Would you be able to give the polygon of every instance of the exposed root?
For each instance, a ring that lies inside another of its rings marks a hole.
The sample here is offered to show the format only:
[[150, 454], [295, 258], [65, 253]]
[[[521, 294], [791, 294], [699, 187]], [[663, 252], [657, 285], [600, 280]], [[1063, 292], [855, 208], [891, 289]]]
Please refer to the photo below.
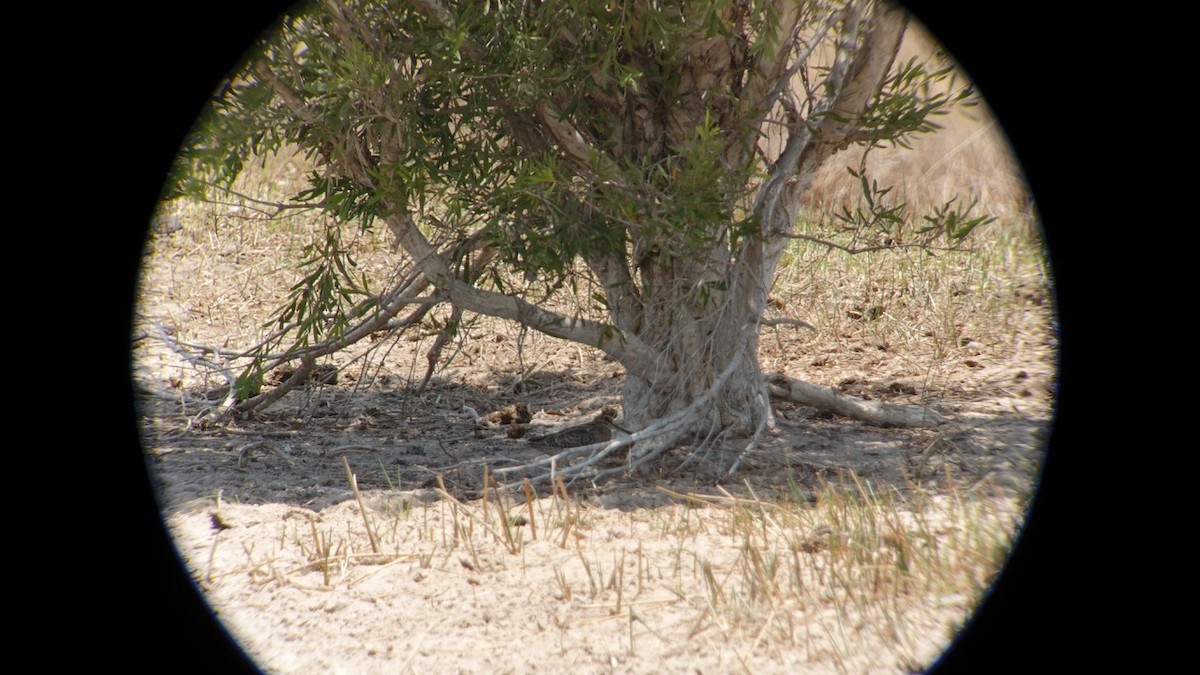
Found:
[[463, 311], [459, 306], [453, 305], [450, 319], [443, 325], [436, 338], [434, 343], [426, 355], [427, 369], [419, 385], [416, 390], [415, 395], [420, 396], [424, 391], [434, 373], [445, 346], [452, 338], [461, 322]]
[[937, 426], [945, 422], [944, 416], [927, 407], [891, 404], [858, 399], [829, 388], [809, 383], [777, 373], [768, 377], [772, 397], [820, 408], [833, 413], [879, 426], [928, 428]]
[[[541, 471], [526, 478], [529, 482], [535, 484], [551, 482], [561, 479], [571, 482], [593, 474], [596, 465], [616, 451], [634, 444], [634, 436], [623, 435], [605, 442], [566, 449], [533, 462], [510, 467], [494, 469], [493, 474], [498, 477], [513, 474], [525, 474], [532, 471]], [[506, 484], [501, 487], [507, 488], [514, 487], [523, 483], [526, 477], [522, 476], [522, 480]], [[577, 463], [565, 466], [578, 458], [585, 458]]]
[[[733, 476], [737, 472], [748, 455], [758, 448], [759, 442], [772, 419], [772, 415], [763, 415], [758, 426], [756, 428], [753, 437], [731, 466], [727, 473], [728, 476]], [[769, 408], [769, 402], [760, 400], [759, 403]]]
[[[642, 466], [654, 460], [677, 443], [698, 425], [706, 408], [721, 391], [744, 357], [745, 350], [736, 350], [735, 355], [706, 391], [681, 410], [657, 420], [632, 434], [616, 433], [609, 441], [567, 449], [535, 462], [496, 470], [495, 475], [520, 474], [542, 469], [542, 473], [527, 478], [534, 483], [563, 479], [569, 482], [588, 477], [594, 482], [606, 476], [626, 471], [635, 472]], [[627, 458], [627, 466], [597, 470], [596, 465], [616, 451], [626, 447], [630, 448]], [[769, 410], [765, 410], [754, 438], [755, 442], [769, 423]], [[561, 469], [558, 465], [569, 461], [577, 462]]]

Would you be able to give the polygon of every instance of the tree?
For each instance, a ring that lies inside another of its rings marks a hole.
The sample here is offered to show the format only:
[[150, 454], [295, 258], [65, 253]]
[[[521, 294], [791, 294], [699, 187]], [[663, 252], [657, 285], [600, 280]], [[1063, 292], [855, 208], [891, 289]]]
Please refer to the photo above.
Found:
[[[263, 369], [290, 358], [303, 361], [291, 384], [307, 377], [315, 358], [344, 347], [386, 325], [413, 325], [441, 303], [451, 307], [425, 381], [465, 312], [494, 316], [602, 350], [625, 368], [624, 423], [636, 432], [605, 445], [604, 454], [629, 444], [634, 467], [686, 438], [738, 434], [755, 438], [771, 425], [770, 389], [888, 424], [925, 424], [935, 419], [928, 411], [864, 404], [802, 382], [766, 377], [755, 354], [774, 273], [794, 230], [800, 203], [818, 169], [836, 153], [853, 145], [869, 151], [937, 128], [930, 118], [973, 96], [969, 87], [955, 85], [951, 67], [918, 60], [894, 63], [909, 18], [901, 8], [872, 0], [796, 2], [789, 0], [494, 2], [328, 2], [289, 12], [217, 91], [210, 111], [182, 150], [167, 195], [198, 194], [228, 186], [253, 156], [295, 147], [319, 167], [293, 203], [317, 207], [335, 217], [322, 246], [314, 247], [292, 299], [275, 317], [279, 330], [270, 346], [290, 341], [284, 356], [268, 363], [266, 347], [235, 384], [237, 410], [249, 410], [277, 399], [288, 387], [259, 393]], [[836, 215], [848, 231], [877, 233], [883, 245], [955, 244], [984, 220], [950, 203], [916, 227], [907, 211], [866, 175], [865, 160], [854, 173], [863, 187], [862, 205]], [[386, 223], [400, 248], [401, 281], [377, 293], [339, 245], [338, 228], [373, 226]], [[604, 320], [555, 311], [537, 300], [566, 286], [601, 309]]]

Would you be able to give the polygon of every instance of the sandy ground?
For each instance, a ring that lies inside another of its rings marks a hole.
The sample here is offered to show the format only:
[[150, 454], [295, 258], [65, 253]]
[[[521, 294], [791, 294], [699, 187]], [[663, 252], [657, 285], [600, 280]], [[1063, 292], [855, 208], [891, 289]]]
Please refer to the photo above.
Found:
[[[889, 672], [921, 670], [946, 648], [979, 599], [952, 587], [888, 592], [866, 605], [824, 590], [793, 593], [787, 603], [755, 591], [746, 570], [748, 550], [797, 560], [791, 585], [819, 590], [824, 576], [835, 572], [820, 541], [829, 531], [815, 506], [811, 521], [767, 530], [752, 543], [735, 526], [729, 502], [688, 503], [682, 493], [796, 501], [813, 500], [823, 484], [851, 470], [875, 490], [907, 496], [919, 484], [936, 494], [947, 480], [986, 503], [991, 517], [1016, 527], [1037, 473], [1050, 414], [1053, 349], [1033, 334], [1022, 349], [977, 347], [951, 368], [934, 398], [904, 356], [801, 336], [763, 342], [766, 365], [794, 364], [803, 349], [804, 376], [876, 400], [929, 404], [953, 420], [936, 430], [882, 429], [783, 402], [778, 405], [779, 426], [734, 478], [723, 475], [741, 448], [730, 445], [689, 464], [687, 447], [668, 455], [651, 474], [569, 487], [567, 501], [540, 485], [530, 508], [520, 492], [499, 497], [517, 544], [503, 537], [494, 496], [489, 507], [478, 499], [486, 465], [491, 470], [539, 457], [542, 451], [500, 429], [478, 424], [464, 406], [482, 413], [521, 401], [533, 411], [532, 429], [550, 429], [584, 418], [619, 399], [620, 369], [603, 358], [551, 340], [532, 339], [520, 345], [522, 358], [542, 365], [515, 393], [514, 341], [507, 329], [484, 323], [467, 334], [465, 357], [441, 372], [419, 397], [410, 388], [412, 365], [395, 355], [372, 371], [350, 362], [341, 369], [338, 382], [289, 393], [277, 406], [255, 418], [207, 428], [191, 426], [177, 403], [153, 394], [143, 401], [144, 433], [166, 520], [190, 572], [229, 631], [263, 670], [280, 673], [509, 672]], [[139, 379], [164, 390], [180, 372], [160, 344], [141, 347]], [[897, 507], [907, 518], [944, 519], [953, 505], [945, 498]], [[934, 525], [937, 536], [954, 536], [953, 524]], [[459, 505], [437, 495], [438, 477]], [[349, 465], [361, 494], [356, 499], [345, 470]], [[981, 560], [979, 575], [995, 571]]]

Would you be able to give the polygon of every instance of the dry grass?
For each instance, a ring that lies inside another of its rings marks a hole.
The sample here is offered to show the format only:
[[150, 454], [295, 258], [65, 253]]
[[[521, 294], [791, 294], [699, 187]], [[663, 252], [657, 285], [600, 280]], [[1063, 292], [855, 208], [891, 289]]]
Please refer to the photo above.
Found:
[[[414, 602], [432, 584], [452, 607], [483, 591], [513, 616], [525, 617], [522, 647], [552, 665], [600, 640], [613, 658], [630, 665], [689, 645], [700, 650], [683, 660], [692, 669], [752, 672], [916, 670], [929, 664], [967, 618], [992, 581], [1020, 519], [1014, 503], [978, 489], [966, 491], [948, 480], [936, 494], [915, 490], [905, 496], [848, 474], [810, 494], [802, 489], [766, 497], [747, 489], [680, 493], [662, 489], [670, 504], [624, 512], [591, 507], [559, 483], [550, 494], [489, 492], [489, 497], [465, 504], [440, 488], [428, 493], [393, 490], [371, 496], [367, 509], [289, 510], [283, 517], [248, 523], [250, 512], [225, 503], [214, 510], [233, 528], [258, 528], [257, 546], [236, 548], [214, 536], [204, 555], [189, 558], [237, 637], [271, 670], [294, 671], [279, 664], [277, 637], [256, 627], [261, 618], [222, 604], [223, 594], [244, 578], [254, 587], [331, 593], [346, 600], [377, 596], [386, 579], [415, 579]], [[474, 621], [454, 622], [454, 637], [413, 626], [408, 638], [435, 646], [408, 666], [415, 672], [470, 662], [436, 646], [478, 639]], [[196, 534], [207, 517], [195, 513], [172, 517], [185, 551], [199, 547]], [[325, 660], [346, 658], [341, 645], [321, 647]]]
[[[1043, 315], [1030, 309], [1049, 305], [1047, 274], [1037, 240], [1006, 224], [998, 223], [975, 235], [972, 252], [946, 252], [938, 254], [923, 252], [871, 252], [851, 256], [827, 250], [816, 244], [797, 242], [790, 248], [774, 290], [780, 313], [801, 318], [819, 328], [823, 340], [834, 342], [825, 352], [845, 352], [866, 345], [899, 358], [906, 375], [919, 377], [922, 390], [934, 397], [944, 395], [952, 374], [965, 360], [985, 352], [996, 358], [1009, 358], [1022, 348], [1022, 339], [1051, 339]], [[811, 341], [807, 336], [778, 332], [763, 337], [787, 351], [788, 340]]]

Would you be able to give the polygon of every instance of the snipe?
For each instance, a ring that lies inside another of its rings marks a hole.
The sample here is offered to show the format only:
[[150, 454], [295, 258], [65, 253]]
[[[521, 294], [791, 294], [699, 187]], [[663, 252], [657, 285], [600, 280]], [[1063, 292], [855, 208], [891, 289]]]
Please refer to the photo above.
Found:
[[595, 419], [589, 422], [565, 428], [559, 431], [529, 439], [530, 444], [543, 447], [560, 449], [584, 446], [607, 441], [611, 439], [613, 429], [629, 432], [613, 423], [618, 413], [614, 406], [606, 406]]

